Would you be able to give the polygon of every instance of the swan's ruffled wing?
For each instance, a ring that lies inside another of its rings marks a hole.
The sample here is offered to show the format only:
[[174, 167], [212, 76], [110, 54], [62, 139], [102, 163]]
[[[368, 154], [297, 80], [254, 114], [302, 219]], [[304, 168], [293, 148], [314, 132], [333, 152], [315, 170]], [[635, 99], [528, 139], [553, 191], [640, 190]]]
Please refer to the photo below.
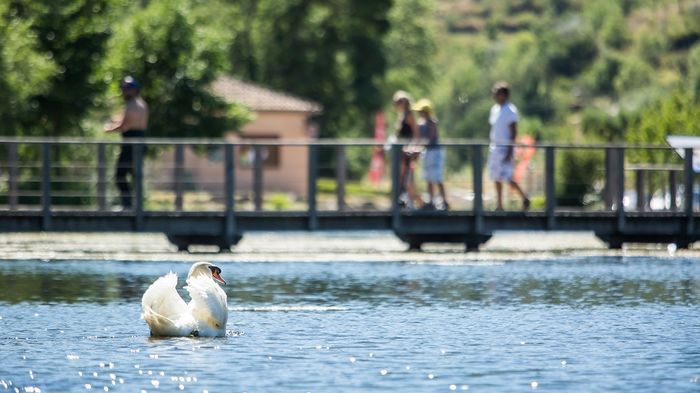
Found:
[[205, 276], [198, 276], [188, 278], [188, 285], [185, 287], [188, 291], [192, 299], [188, 306], [191, 313], [197, 322], [199, 333], [202, 336], [220, 336], [225, 335], [225, 329], [228, 316], [227, 296], [223, 290], [211, 279]]
[[189, 314], [188, 306], [177, 292], [176, 288], [177, 282], [177, 275], [171, 272], [168, 274], [159, 278], [147, 289], [142, 298], [143, 319], [148, 323], [152, 336], [182, 336], [189, 335], [195, 327], [194, 322]]

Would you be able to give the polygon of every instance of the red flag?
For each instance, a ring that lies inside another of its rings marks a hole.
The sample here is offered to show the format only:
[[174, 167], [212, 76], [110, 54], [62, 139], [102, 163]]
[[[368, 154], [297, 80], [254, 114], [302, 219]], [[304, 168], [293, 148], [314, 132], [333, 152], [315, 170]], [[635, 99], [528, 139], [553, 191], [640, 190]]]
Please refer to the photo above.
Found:
[[[379, 183], [384, 173], [384, 153], [382, 145], [374, 146], [374, 151], [372, 157], [368, 174], [369, 181], [375, 185]], [[383, 112], [379, 111], [375, 116], [374, 140], [379, 144], [383, 144], [386, 136], [385, 133], [385, 120]]]

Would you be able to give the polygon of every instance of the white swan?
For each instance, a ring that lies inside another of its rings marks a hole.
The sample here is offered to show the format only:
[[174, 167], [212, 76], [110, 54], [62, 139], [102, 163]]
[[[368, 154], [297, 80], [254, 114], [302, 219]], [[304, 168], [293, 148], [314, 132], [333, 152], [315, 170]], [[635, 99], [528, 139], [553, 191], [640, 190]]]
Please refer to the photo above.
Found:
[[217, 337], [225, 335], [228, 314], [227, 301], [227, 296], [222, 289], [214, 280], [226, 284], [220, 275], [221, 269], [213, 264], [206, 262], [198, 262], [192, 265], [187, 278], [185, 288], [190, 293], [191, 301], [187, 305], [176, 289], [177, 281], [177, 275], [171, 272], [159, 278], [147, 289], [142, 298], [142, 317], [148, 325], [152, 336], [194, 336]]

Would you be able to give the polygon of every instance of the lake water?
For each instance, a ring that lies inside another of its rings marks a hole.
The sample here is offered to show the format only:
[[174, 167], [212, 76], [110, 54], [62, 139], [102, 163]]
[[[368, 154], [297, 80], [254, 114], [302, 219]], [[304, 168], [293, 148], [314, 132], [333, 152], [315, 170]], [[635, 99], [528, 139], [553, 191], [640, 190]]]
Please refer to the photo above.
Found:
[[0, 261], [0, 391], [37, 392], [143, 392], [174, 391], [197, 392], [473, 391], [508, 392], [539, 391], [700, 392], [700, 259], [691, 257], [564, 256], [542, 259], [456, 261], [453, 255], [448, 263], [374, 262], [217, 262], [223, 269], [230, 310], [227, 337], [214, 339], [192, 338], [152, 339], [140, 315], [140, 296], [154, 279], [172, 269], [184, 278], [191, 261], [129, 262], [104, 260], [60, 261]]

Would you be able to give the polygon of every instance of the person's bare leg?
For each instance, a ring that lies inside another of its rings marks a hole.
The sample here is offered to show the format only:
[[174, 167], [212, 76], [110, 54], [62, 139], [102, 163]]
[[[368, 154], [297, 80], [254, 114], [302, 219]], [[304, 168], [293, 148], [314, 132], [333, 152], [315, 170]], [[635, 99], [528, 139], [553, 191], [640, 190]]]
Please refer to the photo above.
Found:
[[405, 161], [402, 160], [399, 171], [400, 185], [399, 183], [400, 189], [400, 193], [406, 190], [407, 182], [407, 177], [406, 179], [407, 171], [407, 166], [405, 165]]
[[440, 183], [437, 183], [440, 194], [442, 198], [445, 209], [447, 210], [449, 206], [446, 196], [444, 185], [442, 182], [438, 182]]
[[520, 195], [522, 197], [523, 203], [523, 209], [526, 210], [529, 208], [530, 203], [529, 199], [520, 187], [515, 181], [511, 180], [510, 183], [511, 187], [517, 191]]
[[497, 196], [497, 210], [503, 210], [502, 191], [502, 183], [496, 180], [495, 185]]
[[429, 197], [429, 204], [434, 204], [434, 190], [433, 183], [431, 182], [427, 182], [427, 189]]
[[[422, 201], [420, 197], [417, 192], [414, 181], [413, 180], [413, 174], [409, 174], [410, 178], [408, 179], [407, 180], [406, 186], [406, 190], [410, 199], [414, 202], [414, 208], [416, 209], [421, 207], [422, 205]], [[411, 170], [410, 168], [409, 171]]]

